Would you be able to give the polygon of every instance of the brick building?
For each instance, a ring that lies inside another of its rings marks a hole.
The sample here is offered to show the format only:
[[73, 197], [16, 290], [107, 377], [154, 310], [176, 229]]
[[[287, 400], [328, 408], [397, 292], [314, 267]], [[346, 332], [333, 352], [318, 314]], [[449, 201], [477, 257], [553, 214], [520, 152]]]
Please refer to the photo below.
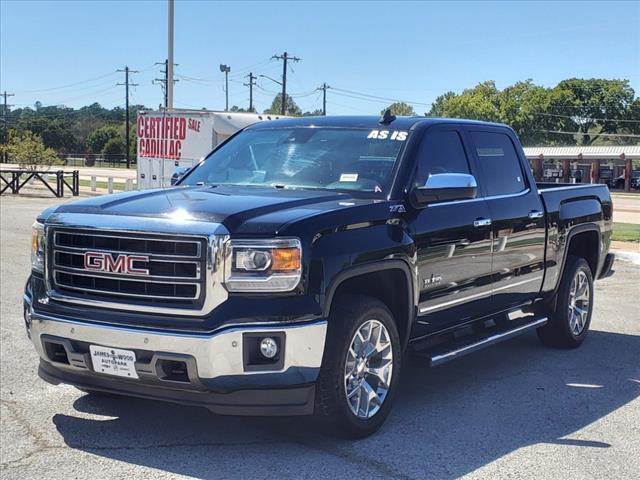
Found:
[[555, 147], [524, 147], [525, 154], [530, 162], [537, 181], [576, 183], [606, 183], [615, 188], [623, 188], [628, 192], [631, 187], [631, 177], [640, 177], [640, 145], [608, 145], [604, 146], [577, 146]]

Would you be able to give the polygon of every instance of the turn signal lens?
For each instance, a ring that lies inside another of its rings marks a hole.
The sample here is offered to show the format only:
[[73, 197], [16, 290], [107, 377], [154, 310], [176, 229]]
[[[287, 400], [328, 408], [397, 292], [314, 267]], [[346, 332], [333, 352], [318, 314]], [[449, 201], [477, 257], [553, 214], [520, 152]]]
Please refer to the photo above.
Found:
[[272, 250], [272, 271], [276, 271], [280, 272], [287, 271], [298, 271], [301, 267], [300, 249], [296, 248], [280, 248]]
[[37, 252], [39, 248], [40, 234], [41, 230], [40, 230], [34, 226], [32, 227], [31, 248], [32, 252]]
[[39, 272], [43, 272], [44, 268], [44, 252], [45, 248], [44, 243], [44, 226], [37, 222], [32, 225], [31, 250], [31, 257], [32, 269]]

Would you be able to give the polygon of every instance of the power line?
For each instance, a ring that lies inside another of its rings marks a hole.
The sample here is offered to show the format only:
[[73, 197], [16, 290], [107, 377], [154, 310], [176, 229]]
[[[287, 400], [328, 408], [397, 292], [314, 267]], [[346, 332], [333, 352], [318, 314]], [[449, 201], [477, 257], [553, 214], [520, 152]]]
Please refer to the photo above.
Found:
[[118, 70], [118, 72], [125, 72], [125, 83], [118, 83], [119, 86], [124, 85], [125, 87], [125, 122], [126, 128], [125, 132], [126, 146], [126, 164], [127, 168], [130, 168], [130, 126], [129, 103], [129, 86], [137, 86], [137, 84], [129, 82], [129, 73], [138, 73], [138, 71], [130, 70], [128, 66], [125, 66], [124, 70]]
[[[210, 79], [194, 77], [180, 74], [178, 74], [174, 75], [179, 78], [188, 82], [204, 85], [208, 85], [220, 83], [220, 79]], [[233, 81], [235, 80], [231, 80], [229, 81]]]
[[299, 98], [311, 96], [315, 94], [318, 90], [319, 89], [315, 89], [308, 92], [302, 93], [293, 93], [289, 94], [290, 97], [295, 98]]
[[299, 62], [301, 59], [297, 57], [290, 57], [286, 51], [281, 55], [275, 55], [271, 58], [278, 60], [283, 60], [282, 88], [281, 107], [281, 115], [285, 116], [286, 112], [286, 94], [287, 72], [287, 65], [288, 61]]
[[336, 87], [332, 87], [332, 90], [349, 94], [356, 96], [368, 98], [382, 101], [401, 102], [413, 105], [428, 106], [432, 105], [429, 103], [419, 102], [399, 99], [397, 98], [392, 98], [373, 95], [368, 94], [340, 88]]
[[623, 134], [601, 133], [593, 133], [573, 132], [559, 131], [539, 129], [537, 132], [551, 133], [558, 134], [572, 135], [591, 136], [617, 137], [640, 138], [640, 135], [632, 134]]
[[607, 122], [634, 123], [640, 123], [640, 120], [618, 119], [603, 118], [587, 117], [583, 117], [579, 115], [566, 115], [554, 114], [539, 112], [534, 112], [534, 115], [546, 116], [553, 117], [573, 119], [577, 118], [580, 119], [585, 119], [599, 121]]
[[108, 73], [95, 77], [85, 80], [80, 81], [73, 83], [60, 86], [42, 89], [28, 90], [24, 90], [18, 92], [20, 93], [38, 93], [68, 88], [83, 84], [88, 83], [114, 75], [118, 72], [113, 71]]
[[[269, 59], [237, 70], [234, 69], [234, 73], [229, 72], [229, 82], [242, 83], [242, 79], [247, 77], [247, 73], [255, 70], [252, 70], [256, 67], [269, 63], [273, 60]], [[181, 74], [176, 74], [176, 76], [184, 80], [192, 82], [201, 82], [204, 84], [216, 84], [221, 82], [220, 78], [208, 77], [200, 77]]]
[[231, 78], [239, 79], [244, 77], [247, 72], [253, 71], [260, 66], [262, 66], [272, 62], [274, 58], [270, 58], [254, 64], [253, 64], [243, 68], [238, 69], [234, 74], [230, 75], [230, 79]]
[[58, 105], [63, 104], [66, 102], [70, 102], [75, 100], [84, 98], [88, 97], [92, 97], [109, 91], [115, 90], [117, 88], [112, 83], [109, 87], [95, 91], [89, 92], [79, 95], [73, 97], [69, 97], [64, 99], [58, 100], [55, 103]]

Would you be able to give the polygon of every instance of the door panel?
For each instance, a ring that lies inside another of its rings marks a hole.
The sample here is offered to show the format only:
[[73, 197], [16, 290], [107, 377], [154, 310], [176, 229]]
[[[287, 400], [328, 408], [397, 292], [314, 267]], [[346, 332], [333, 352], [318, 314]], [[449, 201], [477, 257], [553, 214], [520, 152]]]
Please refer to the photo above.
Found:
[[[429, 204], [425, 209], [414, 211], [415, 217], [408, 222], [412, 227], [417, 247], [417, 258], [420, 296], [415, 335], [422, 335], [465, 322], [488, 313], [491, 306], [491, 226], [474, 227], [474, 221], [489, 218], [489, 209], [483, 198]], [[478, 175], [473, 164], [469, 161], [470, 153], [464, 144], [459, 128], [450, 126], [439, 126], [428, 129], [421, 141], [413, 186], [424, 185], [430, 175], [444, 173], [460, 173]]]
[[530, 212], [544, 212], [538, 193], [530, 191], [526, 194], [505, 199], [487, 199], [491, 214], [493, 231], [493, 302], [497, 311], [525, 303], [534, 298], [539, 291], [542, 283], [544, 271], [545, 217], [529, 218]]
[[516, 151], [514, 141], [505, 130], [472, 131], [471, 134], [476, 162], [479, 167], [482, 185], [492, 221], [493, 253], [492, 269], [493, 283], [492, 310], [497, 311], [525, 304], [536, 296], [542, 286], [546, 229], [545, 224], [544, 207], [535, 186], [530, 184], [530, 175], [526, 175], [524, 168], [528, 168]]
[[417, 335], [428, 333], [457, 324], [488, 313], [491, 306], [491, 227], [473, 227], [474, 221], [480, 218], [489, 218], [489, 211], [486, 202], [481, 199], [465, 201], [431, 205], [420, 211], [413, 222], [417, 247], [418, 274], [420, 291]]

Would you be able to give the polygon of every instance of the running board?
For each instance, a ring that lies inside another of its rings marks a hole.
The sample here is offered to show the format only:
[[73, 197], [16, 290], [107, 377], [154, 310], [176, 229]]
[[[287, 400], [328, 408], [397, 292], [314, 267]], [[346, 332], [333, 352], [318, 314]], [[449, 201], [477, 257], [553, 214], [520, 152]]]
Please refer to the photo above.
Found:
[[548, 319], [544, 317], [525, 323], [521, 323], [516, 327], [489, 334], [483, 337], [473, 336], [467, 339], [461, 337], [460, 342], [466, 343], [459, 343], [452, 349], [442, 350], [434, 352], [429, 355], [430, 364], [432, 367], [440, 365], [461, 357], [465, 355], [509, 339], [525, 333], [529, 331], [540, 327], [546, 324]]

